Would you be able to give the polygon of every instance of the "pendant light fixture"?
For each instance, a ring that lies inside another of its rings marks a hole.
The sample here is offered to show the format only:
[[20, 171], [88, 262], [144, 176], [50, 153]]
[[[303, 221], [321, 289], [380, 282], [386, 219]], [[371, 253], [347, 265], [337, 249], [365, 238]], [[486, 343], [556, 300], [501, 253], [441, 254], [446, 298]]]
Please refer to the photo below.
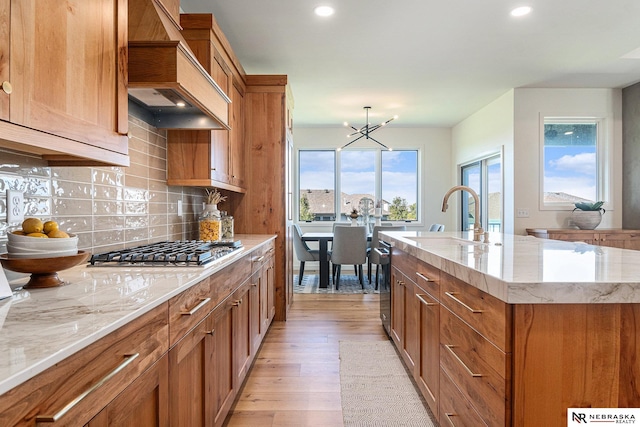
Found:
[[383, 147], [387, 150], [392, 151], [392, 148], [388, 147], [369, 135], [381, 127], [385, 126], [393, 120], [398, 118], [397, 115], [379, 124], [371, 126], [369, 122], [369, 110], [372, 108], [369, 106], [365, 106], [364, 108], [366, 112], [366, 124], [359, 128], [353, 126], [346, 122], [343, 124], [347, 127], [349, 127], [355, 131], [347, 136], [347, 138], [351, 138], [357, 136], [356, 138], [338, 149], [340, 151], [350, 145], [359, 140], [363, 138], [369, 139]]

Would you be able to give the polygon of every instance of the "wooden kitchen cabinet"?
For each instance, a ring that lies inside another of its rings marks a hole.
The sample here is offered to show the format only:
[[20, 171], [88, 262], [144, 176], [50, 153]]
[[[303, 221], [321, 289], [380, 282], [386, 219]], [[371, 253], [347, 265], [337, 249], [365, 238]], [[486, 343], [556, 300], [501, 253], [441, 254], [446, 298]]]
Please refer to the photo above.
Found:
[[243, 382], [250, 368], [253, 358], [251, 334], [251, 305], [250, 280], [246, 280], [242, 286], [236, 291], [232, 297], [233, 301], [232, 305], [233, 333], [233, 342], [234, 346], [233, 351], [235, 360], [234, 365], [235, 380], [238, 389]]
[[436, 419], [438, 418], [439, 408], [439, 376], [440, 354], [440, 319], [439, 282], [440, 274], [439, 270], [432, 266], [419, 260], [416, 273], [417, 280], [415, 289], [419, 307], [416, 328], [418, 343], [418, 354], [414, 376], [417, 384]]
[[139, 377], [110, 403], [93, 419], [86, 426], [91, 427], [134, 427], [147, 426], [166, 427], [180, 425], [169, 422], [169, 401], [168, 356], [165, 355]]
[[228, 413], [232, 406], [239, 387], [236, 381], [237, 377], [234, 370], [234, 324], [233, 317], [234, 299], [230, 296], [219, 305], [212, 313], [214, 335], [213, 360], [213, 366], [212, 373], [213, 377], [212, 398], [212, 411], [214, 415], [214, 421], [213, 425], [217, 427], [222, 425]]
[[[99, 417], [110, 416], [114, 411], [108, 405], [121, 393], [128, 394], [132, 406], [145, 407], [145, 415], [160, 417], [166, 408], [166, 394], [161, 396], [166, 386], [166, 374], [162, 367], [163, 362], [157, 363], [168, 350], [167, 304], [163, 304], [94, 343], [1, 396], [0, 401], [0, 426], [34, 426], [39, 417], [52, 418], [59, 414], [59, 424], [86, 425], [105, 408], [106, 412]], [[93, 390], [63, 413], [62, 409], [89, 390]], [[157, 370], [148, 377], [141, 376], [155, 364]], [[151, 387], [159, 392], [153, 396], [143, 393]], [[164, 402], [163, 409], [153, 405]], [[152, 415], [153, 408], [158, 411]], [[94, 422], [99, 425], [100, 418]]]
[[[561, 427], [566, 425], [568, 407], [627, 408], [640, 406], [640, 394], [637, 386], [631, 379], [640, 377], [639, 341], [635, 338], [640, 330], [640, 304], [622, 303], [588, 304], [508, 304], [456, 277], [416, 259], [417, 267], [415, 284], [421, 304], [416, 327], [421, 350], [413, 364], [404, 357], [407, 346], [398, 337], [410, 337], [405, 331], [407, 323], [400, 322], [392, 336], [406, 366], [412, 372], [419, 388], [441, 425], [470, 426], [538, 426]], [[406, 286], [399, 285], [392, 287], [392, 319], [406, 319]], [[394, 247], [391, 259], [393, 273], [406, 283], [410, 270], [399, 271], [406, 263], [406, 254]], [[439, 354], [432, 351], [437, 323], [439, 331]], [[433, 411], [434, 400], [439, 408]]]
[[414, 378], [433, 414], [437, 417], [438, 408], [440, 352], [439, 291], [439, 270], [395, 248], [392, 253], [393, 265], [391, 274], [392, 292], [392, 319], [391, 323], [392, 337], [402, 356], [404, 362]]
[[[65, 414], [57, 416], [59, 425], [118, 426], [222, 426], [243, 383], [270, 324], [263, 319], [269, 312], [269, 285], [252, 287], [252, 278], [268, 278], [272, 267], [274, 240], [270, 239], [249, 251], [233, 262], [108, 335], [0, 396], [0, 426], [35, 426], [37, 415], [51, 418], [88, 390], [92, 390], [74, 404]], [[255, 326], [259, 336], [253, 342], [251, 334]], [[253, 295], [253, 289], [260, 289], [262, 294]], [[252, 266], [257, 274], [252, 276]]]
[[39, 0], [0, 0], [0, 18], [4, 24], [0, 26], [0, 82], [5, 90], [0, 90], [0, 146], [11, 149], [40, 155], [53, 166], [66, 165], [129, 165], [128, 151], [127, 62], [127, 5], [125, 0], [100, 0], [92, 2], [76, 2], [72, 4]]
[[236, 232], [252, 234], [274, 234], [279, 236], [274, 247], [275, 320], [286, 320], [287, 311], [291, 302], [293, 269], [290, 234], [288, 232], [289, 220], [287, 209], [289, 197], [287, 184], [290, 172], [287, 166], [290, 153], [291, 132], [287, 121], [290, 116], [291, 102], [286, 75], [247, 75], [246, 80], [246, 91], [244, 97], [245, 132], [244, 141], [244, 150], [246, 157], [245, 181], [248, 192], [244, 194], [230, 194], [226, 203], [230, 206], [229, 210], [234, 215]]
[[[440, 367], [444, 374], [460, 391], [466, 402], [457, 404], [461, 407], [471, 407], [487, 425], [505, 426], [511, 424], [511, 306], [486, 293], [479, 290], [448, 274], [440, 272]], [[451, 409], [440, 407], [440, 414], [446, 418]]]
[[415, 372], [418, 358], [419, 348], [418, 333], [419, 301], [417, 297], [415, 278], [417, 264], [414, 258], [403, 252], [393, 249], [392, 256], [394, 263], [391, 273], [392, 289], [393, 295], [392, 302], [393, 303], [391, 325], [392, 337], [399, 349], [403, 359], [409, 370], [413, 373]]
[[579, 241], [594, 245], [627, 249], [640, 250], [640, 230], [618, 229], [599, 229], [591, 230], [569, 229], [553, 229], [527, 228], [527, 234], [535, 237], [542, 238], [566, 241]]
[[214, 315], [209, 313], [198, 325], [180, 339], [171, 349], [168, 356], [170, 369], [169, 390], [170, 414], [171, 426], [178, 427], [202, 427], [214, 425], [216, 411], [214, 386], [215, 378], [214, 374], [215, 364], [215, 338]]
[[244, 72], [235, 57], [224, 35], [211, 14], [182, 14], [179, 19], [183, 28], [182, 34], [198, 60], [232, 101], [228, 107], [229, 124], [230, 130], [169, 130], [167, 134], [167, 178], [169, 185], [215, 187], [243, 194], [246, 190], [245, 176], [244, 129]]

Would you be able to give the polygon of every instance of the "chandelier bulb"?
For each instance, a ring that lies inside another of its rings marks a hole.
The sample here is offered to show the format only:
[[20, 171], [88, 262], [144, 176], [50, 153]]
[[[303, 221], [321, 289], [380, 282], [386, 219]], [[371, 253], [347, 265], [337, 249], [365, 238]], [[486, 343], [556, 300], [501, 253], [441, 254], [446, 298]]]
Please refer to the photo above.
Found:
[[343, 124], [346, 128], [347, 127], [349, 126], [349, 123], [345, 121]]

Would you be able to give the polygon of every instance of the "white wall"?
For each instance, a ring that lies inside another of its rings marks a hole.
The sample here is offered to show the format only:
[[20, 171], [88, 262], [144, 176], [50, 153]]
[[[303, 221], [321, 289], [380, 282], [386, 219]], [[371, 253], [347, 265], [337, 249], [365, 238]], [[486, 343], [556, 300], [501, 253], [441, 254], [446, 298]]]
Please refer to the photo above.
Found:
[[[514, 91], [511, 90], [461, 122], [452, 129], [452, 163], [450, 183], [460, 184], [460, 166], [498, 153], [503, 153], [503, 229], [505, 233], [513, 233], [513, 183], [514, 179], [513, 160], [513, 154], [514, 138], [513, 134], [514, 122]], [[460, 197], [451, 197], [450, 202], [451, 221], [455, 221], [455, 229], [459, 228], [458, 202]]]
[[[558, 210], [540, 210], [541, 178], [540, 169], [541, 155], [541, 116], [592, 116], [605, 117], [606, 137], [611, 144], [611, 157], [608, 161], [610, 174], [610, 204], [599, 228], [620, 228], [622, 224], [622, 152], [621, 89], [520, 88], [511, 90], [455, 126], [452, 131], [452, 182], [459, 183], [459, 169], [461, 165], [503, 150], [503, 184], [504, 188], [503, 217], [505, 233], [526, 234], [526, 228], [544, 227], [551, 228], [560, 228], [569, 226], [570, 209]], [[529, 218], [515, 218], [515, 208], [528, 208]], [[452, 204], [451, 210], [456, 213], [457, 207]], [[452, 198], [453, 203], [459, 198]]]
[[514, 131], [515, 148], [514, 167], [516, 172], [514, 185], [517, 190], [514, 195], [515, 208], [529, 208], [530, 218], [515, 218], [515, 233], [526, 234], [526, 228], [541, 227], [560, 228], [569, 226], [570, 209], [558, 210], [540, 210], [541, 178], [540, 170], [541, 154], [541, 121], [544, 116], [588, 116], [605, 117], [605, 136], [611, 145], [611, 156], [609, 160], [610, 182], [610, 204], [605, 205], [606, 211], [601, 224], [597, 228], [620, 228], [622, 224], [622, 97], [620, 89], [547, 89], [524, 88], [515, 90], [514, 109], [515, 126]]

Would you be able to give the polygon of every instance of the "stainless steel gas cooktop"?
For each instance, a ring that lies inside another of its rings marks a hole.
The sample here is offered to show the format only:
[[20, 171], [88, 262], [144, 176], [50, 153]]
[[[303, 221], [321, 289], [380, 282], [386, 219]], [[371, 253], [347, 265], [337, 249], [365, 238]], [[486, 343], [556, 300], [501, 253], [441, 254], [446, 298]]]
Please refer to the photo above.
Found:
[[241, 241], [216, 241], [212, 242], [202, 241], [175, 241], [159, 242], [121, 250], [92, 255], [89, 262], [93, 266], [112, 266], [116, 267], [133, 266], [163, 266], [167, 267], [180, 266], [204, 266], [213, 261], [222, 259], [231, 255], [242, 247]]

